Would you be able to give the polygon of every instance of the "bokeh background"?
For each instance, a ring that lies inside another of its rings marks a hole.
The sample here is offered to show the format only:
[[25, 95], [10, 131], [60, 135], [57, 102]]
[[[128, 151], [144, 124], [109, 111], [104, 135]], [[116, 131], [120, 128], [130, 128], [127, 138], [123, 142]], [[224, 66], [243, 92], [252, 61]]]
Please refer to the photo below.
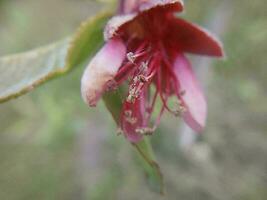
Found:
[[[186, 0], [186, 11], [182, 16], [212, 29], [220, 34], [223, 40], [227, 54], [227, 59], [211, 62], [205, 59], [193, 58], [193, 62], [208, 97], [209, 111], [207, 127], [204, 134], [197, 137], [186, 128], [180, 120], [166, 113], [159, 129], [154, 135], [152, 140], [160, 165], [165, 176], [166, 194], [162, 197], [150, 191], [146, 185], [142, 170], [135, 161], [134, 150], [122, 137], [116, 136], [116, 127], [102, 102], [96, 109], [88, 109], [80, 97], [80, 79], [83, 69], [79, 68], [66, 76], [49, 82], [27, 95], [0, 105], [0, 200], [103, 200], [107, 199], [122, 200], [182, 199], [187, 200], [267, 200], [267, 82], [267, 5], [265, 0], [228, 0], [192, 0]], [[82, 20], [104, 8], [103, 4], [88, 0], [0, 0], [0, 55], [19, 52], [52, 42], [71, 34], [78, 26]]]

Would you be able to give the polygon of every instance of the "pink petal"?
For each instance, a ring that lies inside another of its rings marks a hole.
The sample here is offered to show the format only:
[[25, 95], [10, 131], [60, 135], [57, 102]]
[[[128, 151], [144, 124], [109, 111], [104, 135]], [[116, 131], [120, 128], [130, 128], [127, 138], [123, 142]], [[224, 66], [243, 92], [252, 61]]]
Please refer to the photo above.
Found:
[[138, 5], [138, 0], [120, 0], [119, 10], [119, 14], [130, 14], [128, 13], [134, 12], [135, 8], [136, 9]]
[[175, 49], [175, 47], [179, 47], [181, 51], [197, 54], [213, 56], [217, 56], [220, 57], [224, 55], [223, 46], [221, 42], [212, 34], [206, 30], [197, 25], [188, 22], [182, 19], [178, 18], [174, 18], [170, 23], [170, 29], [169, 27], [170, 33], [165, 37], [170, 39], [169, 40], [169, 44], [173, 46]]
[[181, 99], [184, 104], [185, 104], [186, 110], [183, 116], [184, 119], [189, 126], [196, 131], [199, 132], [204, 128], [206, 121], [206, 119], [207, 107], [205, 98], [198, 82], [195, 77], [194, 73], [191, 67], [189, 62], [182, 54], [178, 54], [175, 59], [174, 65], [174, 69], [175, 73], [180, 85], [180, 91], [177, 92], [185, 91], [185, 94], [181, 95]]
[[85, 102], [90, 106], [96, 106], [97, 101], [101, 98], [102, 93], [107, 90], [112, 86], [108, 84], [114, 83], [114, 78], [124, 59], [126, 55], [126, 48], [124, 44], [121, 40], [117, 39], [112, 39], [114, 40], [109, 40], [95, 56], [91, 61], [85, 70], [81, 82], [81, 90], [82, 96]]

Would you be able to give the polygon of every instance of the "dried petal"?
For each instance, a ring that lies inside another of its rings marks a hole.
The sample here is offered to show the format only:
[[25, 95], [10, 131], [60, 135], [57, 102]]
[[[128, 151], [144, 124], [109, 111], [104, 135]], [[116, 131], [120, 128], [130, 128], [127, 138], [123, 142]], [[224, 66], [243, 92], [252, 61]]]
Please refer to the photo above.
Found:
[[120, 27], [133, 20], [136, 16], [136, 14], [128, 14], [126, 15], [121, 15], [112, 17], [108, 22], [105, 28], [104, 33], [104, 38], [106, 41], [114, 37], [118, 32], [120, 28]]
[[101, 98], [102, 93], [110, 88], [114, 83], [114, 77], [121, 65], [126, 55], [126, 48], [124, 44], [121, 40], [117, 39], [112, 39], [107, 42], [91, 61], [85, 70], [81, 82], [81, 90], [82, 96], [85, 102], [90, 106], [96, 106], [97, 101]]
[[151, 11], [155, 9], [158, 9], [158, 11], [171, 12], [180, 12], [183, 10], [184, 4], [182, 0], [141, 0], [139, 8], [139, 11], [143, 12], [144, 11]]
[[[192, 69], [189, 62], [183, 55], [179, 54], [178, 54], [175, 59], [174, 66], [174, 71], [180, 86], [180, 91], [184, 91], [184, 94], [179, 96], [186, 107], [186, 110], [183, 115], [184, 119], [191, 128], [198, 132], [202, 131], [205, 125], [206, 121], [206, 117], [207, 107], [205, 98], [198, 82], [196, 79]], [[179, 92], [178, 90], [177, 93]]]

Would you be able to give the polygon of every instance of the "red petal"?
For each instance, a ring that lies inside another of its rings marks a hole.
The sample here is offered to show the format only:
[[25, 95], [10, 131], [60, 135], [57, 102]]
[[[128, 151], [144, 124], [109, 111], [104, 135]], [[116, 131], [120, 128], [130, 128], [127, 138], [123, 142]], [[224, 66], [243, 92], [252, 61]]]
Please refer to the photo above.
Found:
[[183, 55], [179, 54], [175, 59], [174, 65], [174, 69], [178, 82], [179, 80], [180, 87], [180, 91], [177, 91], [178, 93], [182, 91], [186, 91], [185, 92], [181, 97], [182, 102], [185, 104], [187, 110], [186, 111], [183, 116], [184, 119], [191, 128], [198, 132], [199, 132], [204, 128], [206, 120], [206, 113], [207, 107], [205, 98], [198, 82], [196, 79], [192, 69], [189, 62]]
[[213, 56], [218, 56], [220, 57], [224, 55], [222, 43], [212, 34], [206, 30], [197, 25], [188, 22], [182, 19], [178, 18], [174, 18], [170, 23], [170, 29], [169, 27], [170, 32], [171, 33], [167, 34], [166, 38], [169, 38], [169, 44], [175, 48], [179, 47], [181, 51], [197, 54]]
[[135, 143], [140, 141], [141, 139], [142, 141], [143, 136], [139, 133], [137, 131], [138, 128], [142, 128], [144, 124], [144, 114], [145, 112], [143, 108], [144, 108], [144, 105], [142, 99], [138, 99], [133, 103], [128, 103], [126, 100], [123, 105], [123, 109], [121, 115], [121, 120], [120, 124], [123, 132], [128, 140]]
[[109, 40], [95, 56], [91, 61], [85, 70], [81, 82], [81, 90], [82, 96], [85, 102], [90, 106], [95, 106], [97, 102], [101, 97], [102, 93], [109, 88], [108, 84], [112, 82], [126, 55], [126, 48], [124, 44], [121, 40], [117, 39], [112, 39], [114, 40]]
[[[153, 13], [154, 15], [158, 15], [164, 13], [175, 12], [179, 12], [183, 10], [183, 1], [181, 0], [141, 0], [138, 4], [139, 7], [136, 12], [132, 12], [125, 14], [115, 16], [110, 19], [107, 24], [104, 31], [104, 36], [105, 40], [107, 40], [116, 36], [116, 34], [120, 32], [123, 28], [127, 27], [131, 27], [132, 24], [140, 19], [142, 22], [142, 18], [147, 15]], [[131, 8], [133, 5], [129, 5], [131, 10]], [[137, 27], [133, 26], [134, 30]]]

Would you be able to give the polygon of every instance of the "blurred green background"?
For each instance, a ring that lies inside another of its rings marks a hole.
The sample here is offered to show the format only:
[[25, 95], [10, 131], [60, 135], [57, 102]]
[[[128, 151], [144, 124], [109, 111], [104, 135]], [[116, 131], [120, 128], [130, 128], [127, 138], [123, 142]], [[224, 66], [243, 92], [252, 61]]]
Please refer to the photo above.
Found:
[[[165, 177], [166, 195], [162, 197], [148, 190], [142, 171], [134, 160], [134, 151], [124, 138], [116, 136], [116, 128], [110, 116], [101, 102], [96, 109], [88, 109], [80, 97], [80, 79], [83, 68], [76, 69], [73, 73], [48, 83], [27, 95], [0, 105], [0, 200], [68, 200], [102, 200], [106, 199], [123, 200], [149, 199], [216, 200], [267, 200], [267, 194], [267, 72], [266, 68], [267, 62], [267, 3], [263, 0], [225, 0], [229, 5], [220, 9], [229, 16], [221, 31], [227, 54], [226, 61], [217, 61], [201, 75], [208, 99], [209, 109], [208, 123], [205, 133], [194, 142], [186, 147], [181, 144], [181, 121], [166, 113], [159, 129], [153, 136], [153, 144]], [[0, 0], [0, 55], [19, 52], [52, 42], [68, 35], [76, 29], [81, 21], [103, 8], [102, 4], [87, 0]], [[205, 26], [214, 20], [222, 0], [186, 0], [186, 12], [182, 16]], [[198, 60], [194, 59], [194, 64], [197, 70]]]

